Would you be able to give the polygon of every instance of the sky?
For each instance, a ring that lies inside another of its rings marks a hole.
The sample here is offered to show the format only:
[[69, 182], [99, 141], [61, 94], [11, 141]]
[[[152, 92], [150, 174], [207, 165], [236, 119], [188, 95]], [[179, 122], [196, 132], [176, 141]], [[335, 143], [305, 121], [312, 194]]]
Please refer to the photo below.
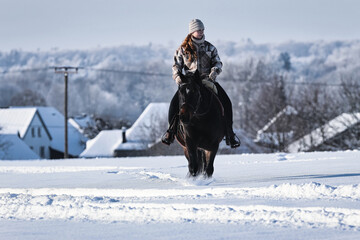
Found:
[[360, 39], [360, 29], [357, 25], [360, 21], [360, 1], [356, 0], [212, 0], [183, 0], [179, 1], [165, 0], [65, 0], [58, 1], [49, 0], [0, 0], [0, 51], [9, 51], [13, 49], [29, 51], [45, 51], [53, 49], [90, 49], [123, 45], [172, 44], [179, 45], [188, 33], [188, 24], [191, 19], [197, 18], [202, 20], [205, 26], [206, 39], [211, 42], [220, 40], [236, 42], [249, 39], [256, 43], [275, 43], [288, 41], [343, 40]]

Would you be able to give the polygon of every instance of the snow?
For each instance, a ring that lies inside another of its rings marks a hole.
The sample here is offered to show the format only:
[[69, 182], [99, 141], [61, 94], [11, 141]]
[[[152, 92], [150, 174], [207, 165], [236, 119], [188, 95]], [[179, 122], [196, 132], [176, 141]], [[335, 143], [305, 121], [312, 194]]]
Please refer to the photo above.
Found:
[[24, 161], [0, 161], [0, 239], [187, 239], [191, 238], [204, 239], [359, 239], [360, 235], [360, 151], [331, 152], [221, 155], [215, 158], [215, 171], [212, 179], [201, 177], [194, 179], [187, 177], [187, 162], [184, 156], [173, 156], [118, 158], [72, 159], [53, 161], [46, 160]]

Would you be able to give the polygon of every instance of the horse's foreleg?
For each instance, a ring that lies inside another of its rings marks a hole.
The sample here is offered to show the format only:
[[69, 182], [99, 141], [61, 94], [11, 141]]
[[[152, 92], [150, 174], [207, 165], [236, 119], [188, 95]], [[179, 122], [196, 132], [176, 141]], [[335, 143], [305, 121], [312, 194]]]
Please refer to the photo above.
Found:
[[190, 175], [194, 177], [199, 173], [198, 158], [197, 153], [197, 147], [192, 144], [188, 142], [186, 142], [187, 151], [188, 161], [188, 167]]
[[210, 151], [207, 152], [206, 157], [207, 158], [206, 171], [207, 177], [211, 178], [214, 171], [214, 160], [217, 152], [217, 148], [216, 150]]

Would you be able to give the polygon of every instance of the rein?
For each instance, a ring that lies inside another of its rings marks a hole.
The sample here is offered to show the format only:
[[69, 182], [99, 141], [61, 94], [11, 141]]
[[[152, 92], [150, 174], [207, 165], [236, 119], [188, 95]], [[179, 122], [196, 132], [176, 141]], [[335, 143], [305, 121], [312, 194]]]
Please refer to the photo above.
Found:
[[200, 106], [201, 100], [201, 94], [199, 94], [200, 96], [198, 99], [198, 102], [197, 107], [194, 112], [194, 117], [195, 117], [199, 118], [204, 116], [208, 114], [210, 111], [211, 107], [214, 97], [214, 93], [211, 93], [211, 97], [210, 102], [208, 106], [208, 108], [205, 112], [201, 113], [197, 113], [197, 110], [198, 112]]
[[[197, 88], [197, 90], [199, 94], [196, 105], [193, 112], [193, 117], [200, 118], [206, 115], [210, 112], [212, 104], [213, 104], [214, 98], [217, 100], [220, 106], [221, 110], [222, 116], [224, 116], [224, 108], [220, 100], [216, 94], [212, 91], [203, 86], [199, 86], [199, 88]], [[209, 102], [207, 110], [201, 113], [198, 113], [201, 103], [201, 102], [203, 99], [200, 89], [202, 87], [206, 88], [205, 89], [205, 91], [209, 91], [211, 95], [210, 102]], [[180, 85], [182, 87], [190, 84], [188, 83], [184, 83]]]

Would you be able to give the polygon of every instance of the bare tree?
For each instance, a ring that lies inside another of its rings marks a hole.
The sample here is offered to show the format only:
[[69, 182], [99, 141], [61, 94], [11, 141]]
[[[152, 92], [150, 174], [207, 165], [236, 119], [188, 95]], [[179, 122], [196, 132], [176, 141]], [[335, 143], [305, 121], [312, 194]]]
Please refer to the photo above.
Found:
[[[298, 113], [296, 120], [294, 124], [294, 139], [298, 139], [310, 133], [316, 129], [322, 139], [326, 139], [328, 128], [327, 126], [328, 122], [343, 113], [343, 109], [339, 100], [339, 97], [337, 89], [332, 89], [322, 86], [310, 85], [298, 87], [297, 93], [292, 99], [292, 104], [296, 109]], [[308, 149], [315, 147], [316, 140], [310, 142], [310, 146], [307, 146]]]
[[278, 113], [287, 106], [287, 97], [285, 91], [285, 87], [283, 77], [276, 75], [271, 76], [273, 77], [264, 82], [260, 83], [252, 86], [250, 91], [245, 92], [249, 101], [244, 103], [245, 104], [244, 108], [246, 117], [245, 119], [244, 126], [249, 133], [253, 135], [273, 118]]
[[341, 79], [341, 83], [340, 96], [341, 96], [343, 101], [344, 101], [344, 105], [347, 112], [360, 112], [360, 85], [358, 77], [348, 76], [347, 77], [343, 76]]
[[25, 90], [13, 96], [10, 102], [11, 105], [14, 106], [47, 106], [45, 98], [40, 94], [36, 92], [29, 89], [25, 89]]

